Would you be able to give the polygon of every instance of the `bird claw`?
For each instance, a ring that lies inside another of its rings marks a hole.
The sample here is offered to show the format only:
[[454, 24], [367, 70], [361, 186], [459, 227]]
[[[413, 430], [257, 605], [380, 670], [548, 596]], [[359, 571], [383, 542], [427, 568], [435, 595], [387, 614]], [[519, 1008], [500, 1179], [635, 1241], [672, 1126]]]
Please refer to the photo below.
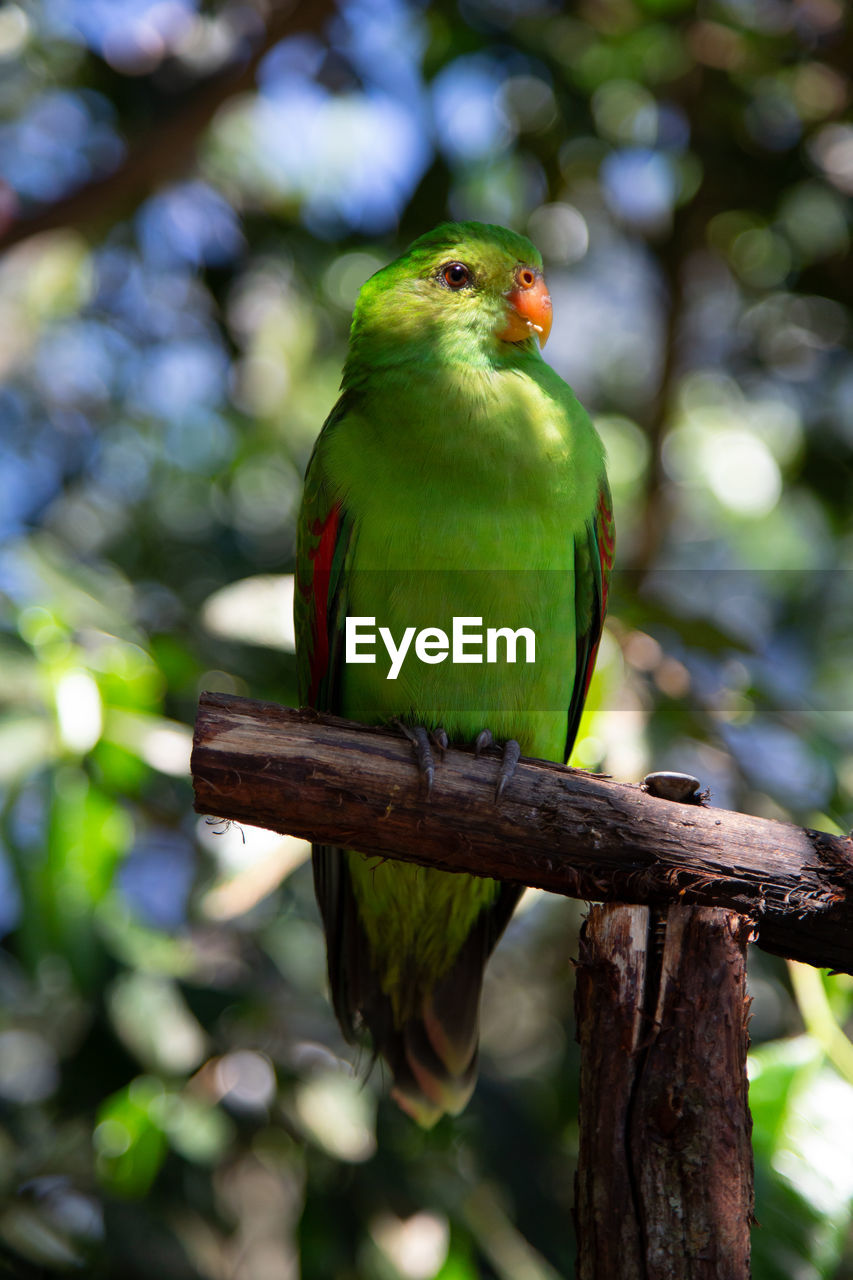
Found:
[[[499, 801], [512, 778], [521, 755], [519, 743], [513, 739], [508, 739], [503, 746], [501, 762], [495, 789], [495, 803]], [[494, 743], [493, 734], [488, 728], [484, 728], [478, 734], [474, 742], [474, 751], [477, 758]]]
[[504, 745], [502, 758], [495, 790], [495, 803], [499, 802], [508, 784], [513, 776], [521, 754], [519, 742], [510, 738]]
[[[443, 756], [449, 745], [448, 735], [442, 726], [428, 732], [424, 726], [411, 726], [396, 718], [393, 722], [412, 744], [419, 775], [428, 798], [431, 794], [435, 773], [435, 760], [432, 749], [433, 745]], [[521, 753], [519, 743], [512, 738], [503, 745], [501, 761], [495, 788], [495, 803], [500, 800], [513, 776]], [[477, 736], [474, 743], [474, 750], [477, 757], [495, 743], [490, 729], [484, 728]]]
[[[430, 743], [430, 736], [423, 726], [409, 726], [397, 719], [395, 723], [412, 744], [420, 778], [424, 786], [427, 798], [431, 793], [434, 780], [435, 762]], [[444, 735], [443, 730], [437, 731]]]

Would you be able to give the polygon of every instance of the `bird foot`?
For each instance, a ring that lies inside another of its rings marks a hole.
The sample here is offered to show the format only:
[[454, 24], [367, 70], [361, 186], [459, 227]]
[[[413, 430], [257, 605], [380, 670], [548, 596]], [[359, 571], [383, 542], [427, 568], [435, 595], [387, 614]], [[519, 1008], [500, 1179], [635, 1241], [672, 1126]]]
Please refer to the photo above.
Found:
[[[519, 743], [513, 739], [508, 739], [503, 746], [501, 762], [495, 789], [495, 803], [499, 801], [512, 778], [521, 753]], [[479, 756], [494, 743], [493, 735], [487, 727], [479, 732], [474, 742], [475, 756]]]
[[433, 744], [443, 756], [448, 746], [447, 734], [441, 726], [428, 733], [424, 726], [409, 726], [398, 719], [393, 721], [412, 744], [420, 778], [428, 798], [432, 789], [435, 771], [435, 760], [432, 749]]
[[[440, 726], [428, 732], [424, 726], [411, 726], [396, 718], [393, 722], [412, 745], [418, 771], [426, 796], [430, 796], [435, 776], [435, 759], [433, 748], [443, 757], [449, 745], [447, 732]], [[508, 739], [501, 748], [501, 759], [495, 789], [495, 803], [500, 800], [513, 776], [521, 754], [519, 743], [513, 739]], [[495, 743], [490, 729], [483, 728], [474, 741], [475, 756], [479, 756]]]
[[521, 754], [519, 743], [514, 739], [509, 739], [504, 745], [501, 763], [495, 790], [495, 804], [499, 801], [513, 776]]

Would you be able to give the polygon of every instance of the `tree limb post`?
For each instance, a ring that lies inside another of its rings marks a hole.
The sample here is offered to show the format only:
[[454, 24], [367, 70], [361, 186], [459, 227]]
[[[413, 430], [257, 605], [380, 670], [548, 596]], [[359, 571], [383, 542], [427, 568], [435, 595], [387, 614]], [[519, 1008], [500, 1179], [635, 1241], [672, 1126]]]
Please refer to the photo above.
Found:
[[437, 764], [432, 794], [424, 794], [407, 739], [387, 727], [367, 727], [307, 710], [297, 711], [227, 695], [202, 694], [197, 720], [192, 763], [197, 811], [299, 836], [454, 871], [497, 878], [582, 899], [661, 906], [676, 903], [728, 908], [748, 917], [763, 948], [815, 965], [853, 973], [853, 840], [703, 805], [683, 804], [646, 794], [642, 789], [543, 761], [522, 759], [499, 804], [494, 800], [499, 754], [450, 749]]
[[610, 904], [592, 909], [581, 936], [576, 992], [577, 1025], [581, 1051], [580, 1136], [576, 1194], [579, 1280], [748, 1280], [753, 1199], [751, 1132], [746, 1071], [748, 1001], [745, 993], [746, 947], [753, 927], [746, 918], [720, 908], [673, 906], [664, 911]]

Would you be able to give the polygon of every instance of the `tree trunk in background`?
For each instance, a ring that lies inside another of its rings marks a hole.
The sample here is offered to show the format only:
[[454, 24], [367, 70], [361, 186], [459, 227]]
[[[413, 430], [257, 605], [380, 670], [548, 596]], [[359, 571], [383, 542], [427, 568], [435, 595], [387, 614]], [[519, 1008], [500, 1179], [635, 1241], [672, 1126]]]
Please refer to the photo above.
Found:
[[717, 908], [674, 906], [660, 913], [644, 907], [594, 906], [582, 932], [576, 991], [578, 1035], [581, 1046], [580, 1144], [576, 1191], [579, 1280], [746, 1280], [749, 1276], [749, 1234], [753, 1208], [751, 1133], [746, 1070], [748, 1000], [745, 991], [745, 953], [751, 925], [743, 916]]

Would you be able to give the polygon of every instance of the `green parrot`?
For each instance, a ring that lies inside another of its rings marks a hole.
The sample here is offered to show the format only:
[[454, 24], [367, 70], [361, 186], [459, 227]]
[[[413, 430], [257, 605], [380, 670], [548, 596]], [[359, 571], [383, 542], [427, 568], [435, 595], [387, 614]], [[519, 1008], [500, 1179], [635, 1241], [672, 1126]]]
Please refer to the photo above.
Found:
[[[301, 701], [367, 724], [395, 722], [410, 736], [427, 787], [440, 777], [433, 746], [503, 743], [503, 760], [496, 770], [498, 796], [510, 782], [519, 753], [565, 763], [573, 745], [600, 639], [613, 554], [613, 526], [602, 444], [579, 400], [539, 353], [550, 329], [551, 305], [538, 252], [527, 238], [497, 226], [463, 221], [439, 225], [365, 283], [356, 302], [340, 398], [321, 431], [308, 466], [299, 523], [295, 623]], [[519, 887], [384, 859], [363, 850], [313, 846], [314, 881], [327, 940], [328, 972], [336, 1016], [349, 1041], [368, 1037], [394, 1073], [394, 1100], [422, 1126], [462, 1110], [475, 1087], [482, 969], [519, 899]]]

